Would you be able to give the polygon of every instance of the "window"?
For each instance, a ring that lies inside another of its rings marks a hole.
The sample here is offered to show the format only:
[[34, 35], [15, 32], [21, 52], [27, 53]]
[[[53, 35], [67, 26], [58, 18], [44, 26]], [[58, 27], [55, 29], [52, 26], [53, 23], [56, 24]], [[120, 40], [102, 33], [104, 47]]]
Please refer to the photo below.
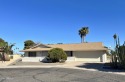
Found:
[[71, 51], [66, 51], [66, 53], [68, 57], [72, 57], [73, 56], [73, 52]]
[[36, 57], [36, 52], [29, 52], [28, 57]]

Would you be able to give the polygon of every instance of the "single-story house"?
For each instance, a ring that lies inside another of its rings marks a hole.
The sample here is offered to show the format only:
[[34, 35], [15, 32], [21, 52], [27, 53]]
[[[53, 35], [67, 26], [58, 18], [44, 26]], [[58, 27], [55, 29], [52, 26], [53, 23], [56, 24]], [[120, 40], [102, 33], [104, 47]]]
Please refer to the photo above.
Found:
[[22, 50], [21, 52], [25, 52], [24, 58], [22, 58], [22, 61], [25, 62], [36, 62], [45, 61], [45, 57], [48, 55], [48, 51], [53, 48], [61, 48], [66, 52], [67, 56], [68, 56], [67, 61], [76, 61], [91, 62], [105, 62], [107, 61], [107, 57], [106, 52], [107, 52], [107, 48], [105, 48], [101, 42], [93, 42], [91, 43], [83, 43], [67, 44], [39, 44], [35, 46], [34, 46], [29, 49]]

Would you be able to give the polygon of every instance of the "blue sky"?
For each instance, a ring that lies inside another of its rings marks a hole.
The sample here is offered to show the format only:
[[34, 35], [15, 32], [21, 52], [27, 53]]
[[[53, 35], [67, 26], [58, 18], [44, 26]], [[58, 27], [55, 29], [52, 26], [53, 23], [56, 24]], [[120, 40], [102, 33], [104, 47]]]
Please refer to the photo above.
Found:
[[36, 42], [39, 42], [47, 44], [50, 43], [80, 43], [80, 38], [78, 34], [78, 30], [82, 27], [84, 26], [88, 26], [90, 31], [88, 35], [86, 36], [85, 41], [90, 42], [103, 42], [105, 46], [112, 46], [113, 48], [114, 42], [113, 37], [112, 37], [114, 33], [117, 33], [120, 38], [122, 44], [125, 39], [125, 5], [125, 1], [123, 0], [0, 0], [0, 37], [7, 41], [11, 43], [16, 43], [16, 47], [18, 47], [23, 50], [23, 42], [26, 40], [32, 40]]

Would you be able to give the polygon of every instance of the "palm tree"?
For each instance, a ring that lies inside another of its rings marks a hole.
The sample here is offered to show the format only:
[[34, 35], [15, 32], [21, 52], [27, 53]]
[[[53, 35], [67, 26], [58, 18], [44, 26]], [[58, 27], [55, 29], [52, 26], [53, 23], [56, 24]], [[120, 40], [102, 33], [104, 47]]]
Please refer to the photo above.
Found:
[[114, 40], [114, 45], [115, 47], [115, 42], [117, 42], [117, 36], [116, 32], [113, 36]]
[[79, 34], [81, 38], [81, 43], [84, 42], [85, 35], [86, 36], [89, 32], [89, 27], [83, 27], [79, 30]]
[[8, 44], [8, 42], [4, 42], [6, 43], [3, 43], [1, 47], [3, 48], [4, 53], [6, 53], [8, 55], [13, 54], [13, 52], [12, 47], [15, 46], [15, 42], [14, 44]]

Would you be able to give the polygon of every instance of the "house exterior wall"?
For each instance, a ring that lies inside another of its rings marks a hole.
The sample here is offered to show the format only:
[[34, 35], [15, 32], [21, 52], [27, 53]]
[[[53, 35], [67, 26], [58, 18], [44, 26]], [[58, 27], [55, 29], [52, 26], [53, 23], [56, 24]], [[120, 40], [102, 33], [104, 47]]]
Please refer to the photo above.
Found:
[[48, 53], [47, 51], [42, 51], [44, 52], [36, 52], [36, 57], [28, 57], [29, 52], [25, 52], [25, 55], [22, 59], [23, 62], [35, 62], [46, 61], [45, 57], [49, 54]]
[[[75, 61], [79, 61], [90, 62], [105, 62], [106, 60], [106, 56], [105, 52], [101, 51], [76, 51], [74, 52], [73, 53], [74, 57], [75, 55]], [[105, 58], [104, 59], [104, 57], [105, 57]]]
[[45, 58], [39, 57], [23, 57], [22, 60], [22, 62], [40, 62], [40, 58], [41, 60]]
[[107, 62], [107, 54], [105, 52], [102, 56], [102, 62]]
[[73, 56], [73, 52], [71, 51], [66, 51], [67, 57], [67, 62], [75, 61], [75, 57]]
[[[22, 59], [23, 62], [35, 62], [46, 61], [45, 58], [48, 54], [48, 52], [46, 51], [42, 51], [40, 52], [36, 52], [36, 57], [28, 57], [29, 52], [25, 52], [25, 55]], [[67, 61], [75, 61], [75, 57], [72, 56], [71, 58], [70, 54], [71, 56], [71, 51], [67, 51], [66, 54], [69, 55], [67, 58]]]
[[67, 57], [67, 62], [70, 62], [75, 61], [75, 57]]
[[25, 52], [24, 57], [28, 57], [28, 53], [30, 52]]
[[36, 57], [42, 57], [42, 52], [36, 52]]
[[42, 57], [43, 55], [44, 57], [48, 55], [48, 51], [43, 51], [42, 53]]
[[[103, 51], [73, 51], [72, 54], [72, 56], [68, 56], [67, 59], [67, 61], [76, 61], [91, 62], [106, 62], [107, 58], [107, 56], [105, 52]], [[49, 54], [48, 53], [47, 51], [44, 51], [40, 52], [36, 52], [36, 57], [28, 57], [28, 52], [25, 52], [25, 57], [23, 58], [22, 59], [23, 62], [35, 62], [46, 61], [45, 57]], [[67, 55], [71, 55], [71, 52], [70, 51], [65, 53], [69, 54]]]
[[[46, 51], [42, 51], [40, 52], [36, 52], [36, 57], [44, 57], [48, 55], [48, 52]], [[25, 56], [23, 57], [28, 57], [29, 52], [25, 52]]]

